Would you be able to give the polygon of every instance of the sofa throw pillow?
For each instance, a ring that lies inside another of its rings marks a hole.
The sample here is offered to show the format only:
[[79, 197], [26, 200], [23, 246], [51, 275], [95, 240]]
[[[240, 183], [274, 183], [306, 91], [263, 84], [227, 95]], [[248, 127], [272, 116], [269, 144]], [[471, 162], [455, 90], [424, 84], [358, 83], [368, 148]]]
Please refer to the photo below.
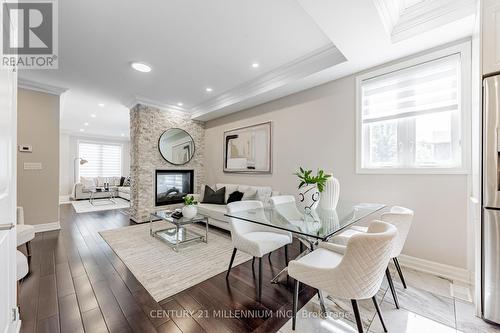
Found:
[[130, 181], [131, 183], [130, 178], [131, 177], [127, 177], [124, 182], [123, 185], [124, 186], [130, 186]]
[[120, 179], [120, 181], [119, 186], [123, 186], [124, 182], [126, 178], [122, 176]]
[[81, 183], [82, 183], [84, 188], [91, 188], [96, 187], [96, 185], [95, 178], [89, 177], [81, 177]]
[[216, 191], [215, 191], [210, 187], [207, 185], [205, 185], [204, 196], [202, 202], [203, 203], [217, 204], [224, 205], [225, 203], [225, 196], [226, 188], [224, 187], [221, 188]]
[[227, 200], [227, 202], [228, 204], [232, 202], [241, 201], [243, 197], [244, 193], [238, 191], [234, 191], [234, 192], [230, 194]]

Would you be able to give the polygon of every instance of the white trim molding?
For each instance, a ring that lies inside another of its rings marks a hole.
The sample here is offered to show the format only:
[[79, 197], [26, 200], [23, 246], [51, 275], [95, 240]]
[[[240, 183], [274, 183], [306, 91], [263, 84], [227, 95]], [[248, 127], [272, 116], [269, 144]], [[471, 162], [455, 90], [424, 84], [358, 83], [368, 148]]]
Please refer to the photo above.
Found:
[[[334, 44], [330, 43], [329, 44], [306, 55], [249, 81], [242, 84], [198, 105], [191, 109], [192, 115], [191, 119], [205, 121], [213, 118], [206, 115], [225, 110], [229, 110], [229, 112], [235, 112], [247, 107], [249, 102], [253, 101], [250, 106], [260, 104], [268, 101], [263, 96], [311, 75], [347, 61], [345, 57], [337, 48]], [[286, 92], [280, 96], [273, 96], [274, 99], [285, 96]]]
[[54, 95], [60, 95], [67, 91], [67, 88], [64, 88], [47, 84], [33, 81], [20, 78], [18, 78], [18, 88], [20, 88], [34, 91], [41, 92]]
[[59, 204], [65, 204], [70, 203], [70, 195], [60, 195], [59, 198]]
[[399, 263], [403, 266], [419, 271], [442, 277], [451, 280], [455, 282], [459, 282], [468, 284], [473, 285], [475, 280], [473, 279], [474, 273], [466, 269], [422, 259], [406, 255], [399, 255], [398, 258]]
[[476, 0], [424, 0], [409, 7], [405, 8], [401, 6], [401, 1], [395, 0], [373, 0], [375, 6], [387, 31], [390, 36], [393, 43], [395, 43], [422, 33], [474, 14], [476, 10]]
[[58, 220], [57, 222], [53, 222], [40, 224], [33, 225], [35, 229], [35, 233], [38, 233], [50, 231], [59, 230], [61, 229], [60, 223]]
[[138, 104], [139, 104], [156, 108], [161, 109], [159, 110], [174, 111], [184, 113], [188, 112], [185, 108], [177, 106], [177, 105], [161, 103], [161, 102], [145, 98], [144, 97], [134, 96], [125, 106], [130, 109], [131, 109]]

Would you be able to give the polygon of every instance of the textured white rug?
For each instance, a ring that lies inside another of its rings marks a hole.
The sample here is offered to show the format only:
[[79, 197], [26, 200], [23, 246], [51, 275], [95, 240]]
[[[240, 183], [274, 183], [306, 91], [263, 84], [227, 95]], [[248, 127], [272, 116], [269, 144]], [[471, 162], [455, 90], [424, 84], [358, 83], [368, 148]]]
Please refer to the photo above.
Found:
[[119, 209], [129, 208], [131, 204], [127, 200], [120, 198], [115, 198], [116, 204], [106, 199], [94, 199], [94, 205], [90, 204], [89, 200], [80, 200], [71, 202], [74, 208], [77, 213], [85, 213], [90, 212], [110, 210]]
[[[101, 235], [129, 269], [156, 301], [160, 301], [227, 270], [233, 248], [229, 235], [222, 234], [221, 232], [209, 231], [208, 243], [200, 242], [193, 242], [182, 245], [178, 252], [173, 251], [168, 245], [157, 239], [150, 236], [148, 223], [138, 225], [100, 232]], [[251, 259], [251, 256], [238, 251], [232, 267]], [[152, 223], [155, 230], [168, 226], [167, 222], [160, 221]], [[204, 233], [204, 227], [194, 226], [188, 226], [198, 232]]]

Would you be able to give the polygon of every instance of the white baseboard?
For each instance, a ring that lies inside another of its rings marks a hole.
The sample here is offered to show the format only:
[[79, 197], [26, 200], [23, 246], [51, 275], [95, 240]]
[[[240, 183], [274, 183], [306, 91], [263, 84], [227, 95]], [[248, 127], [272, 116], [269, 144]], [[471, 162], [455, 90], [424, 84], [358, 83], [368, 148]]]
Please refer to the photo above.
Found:
[[70, 201], [70, 195], [60, 195], [59, 198], [59, 204], [69, 203]]
[[443, 277], [456, 282], [460, 282], [468, 284], [474, 284], [473, 273], [466, 269], [444, 264], [439, 263], [405, 255], [398, 256], [399, 263], [403, 266], [419, 271]]
[[56, 222], [47, 223], [41, 224], [33, 225], [35, 229], [35, 233], [47, 232], [48, 231], [59, 230], [61, 229], [60, 222], [58, 221]]

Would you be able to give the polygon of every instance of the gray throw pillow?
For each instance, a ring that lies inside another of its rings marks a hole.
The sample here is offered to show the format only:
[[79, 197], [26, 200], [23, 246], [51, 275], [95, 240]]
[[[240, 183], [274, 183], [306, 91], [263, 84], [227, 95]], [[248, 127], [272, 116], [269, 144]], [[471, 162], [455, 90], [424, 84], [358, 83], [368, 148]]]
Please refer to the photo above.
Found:
[[204, 196], [202, 202], [203, 203], [217, 204], [224, 205], [225, 203], [225, 194], [226, 188], [224, 187], [220, 188], [219, 190], [215, 191], [210, 187], [207, 185], [205, 185]]

